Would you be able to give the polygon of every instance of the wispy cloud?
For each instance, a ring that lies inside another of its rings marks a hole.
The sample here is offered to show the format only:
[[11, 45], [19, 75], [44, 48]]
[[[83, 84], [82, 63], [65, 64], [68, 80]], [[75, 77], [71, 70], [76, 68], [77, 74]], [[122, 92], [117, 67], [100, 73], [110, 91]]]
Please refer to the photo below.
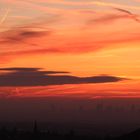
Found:
[[140, 10], [140, 7], [138, 6], [133, 5], [129, 5], [113, 2], [115, 3], [111, 2], [97, 1], [92, 1], [91, 3], [96, 5], [106, 7], [106, 6], [109, 7], [119, 7], [123, 9], [128, 8], [126, 9]]
[[[139, 23], [139, 16], [127, 10], [122, 9], [122, 6], [116, 5], [115, 4], [111, 6], [108, 2], [90, 1], [87, 2], [83, 1], [82, 3], [91, 3], [96, 5], [100, 4], [104, 6], [109, 5], [111, 9], [109, 9], [110, 13], [101, 13], [95, 10], [97, 12], [93, 12], [93, 9], [87, 11], [82, 9], [81, 10], [78, 15], [74, 15], [65, 11], [63, 11], [61, 16], [59, 15], [51, 16], [47, 18], [45, 17], [34, 19], [31, 23], [27, 25], [23, 25], [18, 28], [12, 28], [6, 31], [0, 33], [0, 42], [2, 47], [2, 51], [0, 52], [1, 56], [7, 55], [9, 57], [10, 55], [33, 54], [59, 53], [66, 53], [77, 54], [82, 53], [93, 52], [109, 46], [113, 46], [112, 44], [128, 42], [133, 41], [131, 42], [139, 41], [140, 38], [137, 30], [135, 31], [128, 28], [129, 31], [125, 30], [122, 36], [122, 31], [115, 31], [118, 29], [123, 28], [123, 24], [117, 26], [115, 21], [126, 19], [130, 19], [136, 21], [133, 25]], [[50, 2], [55, 3], [55, 2], [59, 3], [70, 4], [72, 5], [81, 3], [78, 1], [74, 2], [75, 1], [63, 1], [55, 0]], [[38, 5], [39, 1], [32, 2], [34, 1], [24, 2], [29, 4], [31, 7], [36, 5], [40, 7], [45, 7], [42, 5]], [[104, 30], [108, 24], [115, 27], [113, 28], [108, 27], [108, 31], [102, 31], [98, 37], [100, 30], [100, 26]], [[15, 0], [15, 4], [24, 3], [23, 1], [19, 1]], [[42, 0], [41, 3], [46, 3], [46, 1]], [[87, 26], [86, 31], [82, 28]], [[64, 7], [57, 7], [61, 9]], [[73, 10], [68, 9], [69, 12]], [[12, 46], [12, 50], [6, 48], [11, 48]], [[11, 4], [14, 1], [10, 1]], [[94, 32], [91, 30], [97, 30]], [[132, 33], [137, 32], [134, 34]], [[60, 21], [60, 23], [57, 22]], [[51, 25], [54, 24], [54, 26]], [[83, 15], [84, 12], [84, 17]], [[113, 26], [112, 24], [113, 21]], [[86, 25], [85, 24], [86, 21]]]
[[105, 15], [98, 18], [94, 18], [89, 20], [87, 23], [87, 25], [91, 25], [94, 24], [92, 25], [98, 24], [111, 23], [118, 20], [125, 19], [131, 19], [139, 23], [140, 23], [139, 16], [135, 14], [134, 14], [131, 12], [130, 11], [119, 8], [112, 8], [114, 9], [119, 12], [117, 13], [113, 13], [113, 11], [110, 15], [110, 13]]
[[2, 34], [1, 33], [1, 38], [0, 42], [3, 43], [9, 43], [7, 44], [16, 43], [21, 43], [25, 44], [23, 43], [27, 44], [26, 43], [25, 41], [31, 38], [38, 38], [42, 36], [47, 36], [51, 34], [51, 31], [38, 31], [27, 29], [19, 29], [17, 30], [11, 30], [7, 31]]
[[140, 22], [139, 16], [135, 14], [134, 14], [131, 12], [127, 10], [118, 8], [113, 8], [116, 9], [118, 11], [119, 11], [126, 14], [127, 15], [132, 19], [138, 22]]

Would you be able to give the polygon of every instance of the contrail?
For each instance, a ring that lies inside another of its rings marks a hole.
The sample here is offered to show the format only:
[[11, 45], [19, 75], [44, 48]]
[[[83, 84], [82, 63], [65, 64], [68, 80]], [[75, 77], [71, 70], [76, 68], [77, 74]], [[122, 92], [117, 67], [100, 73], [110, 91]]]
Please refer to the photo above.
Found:
[[4, 23], [3, 22], [7, 19], [10, 9], [7, 9], [6, 11], [0, 20], [0, 25]]

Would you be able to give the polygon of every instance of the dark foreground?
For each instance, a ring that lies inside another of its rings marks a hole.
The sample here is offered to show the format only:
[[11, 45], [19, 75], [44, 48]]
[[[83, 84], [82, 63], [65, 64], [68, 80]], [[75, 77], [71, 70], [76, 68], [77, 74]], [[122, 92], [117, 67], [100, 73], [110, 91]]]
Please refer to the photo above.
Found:
[[108, 136], [104, 137], [101, 137], [93, 135], [87, 136], [89, 135], [81, 135], [83, 134], [77, 135], [72, 129], [69, 133], [65, 134], [60, 134], [54, 131], [49, 131], [49, 130], [45, 132], [41, 131], [37, 128], [37, 124], [35, 123], [32, 131], [26, 131], [20, 130], [16, 128], [9, 130], [4, 127], [1, 128], [0, 133], [0, 140], [60, 140], [58, 139], [63, 140], [140, 140], [140, 129], [138, 129], [134, 131], [121, 136], [115, 137]]

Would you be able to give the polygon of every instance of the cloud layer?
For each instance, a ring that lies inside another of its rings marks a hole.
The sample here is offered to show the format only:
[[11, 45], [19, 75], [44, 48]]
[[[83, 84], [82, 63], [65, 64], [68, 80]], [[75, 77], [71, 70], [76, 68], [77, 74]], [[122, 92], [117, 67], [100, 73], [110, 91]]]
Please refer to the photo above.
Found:
[[0, 71], [1, 71], [0, 78], [0, 86], [2, 87], [9, 86], [13, 87], [24, 86], [43, 86], [56, 85], [75, 84], [82, 84], [95, 83], [93, 84], [101, 83], [118, 82], [126, 79], [124, 78], [104, 75], [87, 77], [79, 77], [66, 74], [69, 72], [57, 71], [43, 71], [39, 68], [1, 68]]
[[[90, 1], [65, 1], [55, 0], [48, 2], [41, 0], [40, 2], [36, 1], [25, 2], [14, 0], [14, 2], [8, 1], [16, 7], [24, 5], [23, 3], [27, 5], [31, 8], [35, 7], [39, 9], [44, 9], [45, 7], [45, 12], [50, 11], [48, 8], [52, 9], [53, 14], [43, 13], [38, 14], [34, 11], [29, 11], [23, 16], [28, 16], [28, 12], [32, 19], [29, 23], [24, 22], [16, 27], [11, 25], [10, 28], [5, 29], [0, 32], [0, 36], [1, 50], [0, 55], [6, 57], [4, 56], [17, 55], [43, 54], [49, 53], [53, 54], [60, 53], [66, 54], [68, 53], [75, 54], [93, 52], [97, 51], [103, 48], [108, 48], [108, 46], [116, 46], [113, 44], [117, 44], [129, 42], [136, 42], [140, 40], [139, 33], [139, 28], [140, 24], [139, 16], [138, 12], [135, 11], [135, 7], [131, 7], [116, 3], [112, 4], [108, 2]], [[16, 16], [22, 13], [16, 11]], [[14, 19], [11, 19], [15, 22], [18, 22], [19, 20], [14, 21]], [[45, 5], [51, 3], [48, 7]], [[107, 11], [104, 7], [108, 9]], [[99, 11], [102, 9], [104, 11]]]

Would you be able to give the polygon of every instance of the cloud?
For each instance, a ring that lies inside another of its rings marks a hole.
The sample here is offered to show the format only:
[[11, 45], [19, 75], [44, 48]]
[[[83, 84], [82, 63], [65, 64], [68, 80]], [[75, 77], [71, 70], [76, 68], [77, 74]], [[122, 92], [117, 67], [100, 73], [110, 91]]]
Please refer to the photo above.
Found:
[[112, 8], [118, 11], [120, 12], [118, 13], [114, 13], [105, 15], [96, 19], [90, 19], [87, 23], [87, 25], [98, 24], [100, 23], [101, 24], [113, 22], [117, 20], [124, 19], [131, 19], [139, 23], [140, 23], [139, 16], [130, 12], [130, 11], [119, 8]]
[[28, 39], [34, 38], [38, 38], [42, 36], [49, 36], [51, 33], [51, 31], [38, 31], [24, 28], [22, 29], [9, 30], [0, 34], [1, 38], [0, 42], [3, 43], [24, 43], [26, 44], [25, 40], [26, 41]]
[[[42, 86], [57, 85], [74, 84], [82, 84], [95, 83], [93, 84], [101, 83], [118, 82], [126, 79], [124, 78], [104, 75], [87, 77], [80, 77], [69, 75], [66, 74], [69, 72], [57, 71], [43, 71], [39, 68], [1, 68], [0, 71], [5, 71], [0, 73], [0, 86], [2, 87], [9, 86], [13, 87], [26, 86]], [[9, 72], [4, 72], [7, 71]]]
[[[65, 13], [61, 15], [49, 16], [47, 20], [47, 18], [38, 18], [30, 24], [21, 26], [17, 28], [9, 29], [11, 30], [1, 32], [0, 35], [1, 50], [0, 55], [3, 57], [4, 61], [7, 61], [7, 57], [11, 59], [11, 62], [13, 56], [25, 55], [48, 54], [76, 54], [92, 52], [95, 52], [103, 48], [110, 46], [114, 47], [114, 44], [129, 42], [134, 42], [139, 41], [140, 37], [139, 36], [137, 25], [131, 26], [133, 22], [128, 29], [123, 28], [124, 24], [121, 24], [121, 26], [117, 26], [116, 24], [113, 24], [114, 28], [104, 27], [107, 25], [104, 23], [110, 23], [109, 25], [116, 20], [129, 18], [138, 22], [138, 16], [126, 10], [118, 8], [111, 8], [114, 9], [118, 12], [107, 14], [101, 14], [96, 11], [94, 15], [92, 10], [86, 11], [84, 12], [87, 14], [80, 17], [78, 13], [78, 15], [72, 15], [65, 12]], [[79, 26], [70, 26], [69, 23], [76, 23], [75, 19], [79, 19], [78, 22], [81, 21]], [[99, 27], [95, 28], [97, 26], [101, 24], [102, 25], [101, 29]], [[93, 24], [94, 26], [94, 30], [91, 29]], [[85, 25], [85, 19], [86, 21], [86, 28]], [[104, 29], [109, 29], [105, 31]], [[74, 19], [70, 17], [74, 17]], [[65, 24], [63, 28], [64, 22]], [[101, 31], [102, 27], [103, 31]], [[81, 26], [82, 23], [82, 28]], [[123, 34], [122, 32], [123, 29]]]
[[94, 1], [90, 4], [94, 4], [98, 6], [109, 7], [118, 7], [130, 9], [136, 10], [140, 10], [140, 7], [139, 6], [131, 5], [121, 4], [113, 2], [115, 3], [108, 2], [98, 1]]
[[68, 73], [70, 72], [58, 71], [41, 71], [40, 72], [41, 68], [26, 68], [22, 67], [24, 68], [20, 67], [21, 68], [15, 67], [16, 68], [13, 67], [11, 68], [0, 68], [0, 71], [10, 71], [15, 73], [22, 72], [26, 72], [27, 75], [28, 73], [29, 72], [33, 72], [31, 73], [35, 72], [37, 75], [37, 73], [42, 74], [58, 74], [61, 73], [59, 74]]
[[51, 25], [60, 21], [61, 19], [61, 15], [57, 14], [58, 15], [54, 15], [43, 17], [45, 16], [40, 17], [32, 18], [32, 22], [31, 20], [30, 23], [26, 24], [25, 23], [17, 27], [7, 28], [7, 30], [0, 31], [0, 43], [3, 44], [24, 44], [31, 45], [35, 46], [36, 44], [31, 41], [30, 39], [37, 39], [39, 38], [51, 36], [54, 31], [50, 25]]
[[[48, 6], [45, 5], [49, 4], [48, 5], [52, 4], [57, 5], [54, 7], [58, 7], [56, 8], [60, 9], [59, 7], [60, 5], [62, 10], [63, 6], [62, 8], [63, 5], [65, 9], [65, 6], [89, 6], [87, 5], [102, 7], [118, 7], [130, 9], [139, 10], [140, 8], [140, 7], [135, 5], [135, 4], [133, 5], [123, 4], [120, 2], [108, 2], [101, 0], [85, 0], [87, 1], [81, 0], [83, 1], [79, 0], [75, 1], [69, 0], [50, 0], [52, 1], [40, 0], [41, 1], [35, 0], [25, 1], [19, 0], [21, 1], [17, 0], [11, 0], [13, 1], [8, 1], [9, 4], [20, 5], [18, 4], [23, 5], [23, 4], [29, 7], [36, 8], [38, 10], [42, 10], [46, 11], [48, 10]], [[138, 1], [140, 0], [136, 0], [134, 1]]]
[[127, 10], [119, 8], [113, 8], [116, 9], [118, 11], [119, 11], [126, 14], [127, 16], [128, 14], [128, 17], [138, 22], [140, 22], [139, 17], [138, 15], [134, 14], [131, 12]]
[[130, 11], [119, 8], [114, 8], [114, 9], [127, 14], [132, 15], [133, 15]]
[[113, 22], [117, 20], [126, 18], [126, 16], [124, 15], [108, 14], [110, 15], [106, 15], [96, 19], [90, 19], [87, 23], [87, 25], [97, 24], [101, 24]]
[[[22, 50], [22, 47], [21, 50], [7, 50], [3, 52], [0, 52], [1, 57], [3, 60], [3, 62], [6, 62], [11, 60], [16, 57], [21, 56], [39, 55], [54, 54], [83, 54], [91, 52], [96, 52], [101, 50], [102, 49], [112, 47], [112, 48], [115, 46], [109, 46], [110, 44], [125, 43], [132, 43], [138, 41], [139, 41], [140, 38], [139, 33], [137, 34], [132, 33], [134, 34], [128, 35], [131, 33], [124, 35], [120, 33], [114, 35], [110, 38], [109, 39], [107, 35], [106, 38], [104, 38], [98, 41], [96, 41], [96, 39], [91, 42], [90, 41], [88, 42], [85, 41], [84, 43], [74, 42], [76, 43], [70, 44], [68, 46], [68, 42], [65, 46], [65, 44], [62, 44], [60, 47], [57, 43], [56, 46], [54, 44], [49, 46], [50, 45], [44, 44], [43, 43], [40, 47], [40, 44], [36, 44], [41, 48], [35, 48], [33, 43], [31, 42], [33, 46], [34, 47], [27, 48], [29, 49]], [[44, 47], [42, 47], [43, 45], [47, 45]], [[117, 47], [119, 47], [118, 45]], [[121, 48], [121, 45], [120, 46]]]

